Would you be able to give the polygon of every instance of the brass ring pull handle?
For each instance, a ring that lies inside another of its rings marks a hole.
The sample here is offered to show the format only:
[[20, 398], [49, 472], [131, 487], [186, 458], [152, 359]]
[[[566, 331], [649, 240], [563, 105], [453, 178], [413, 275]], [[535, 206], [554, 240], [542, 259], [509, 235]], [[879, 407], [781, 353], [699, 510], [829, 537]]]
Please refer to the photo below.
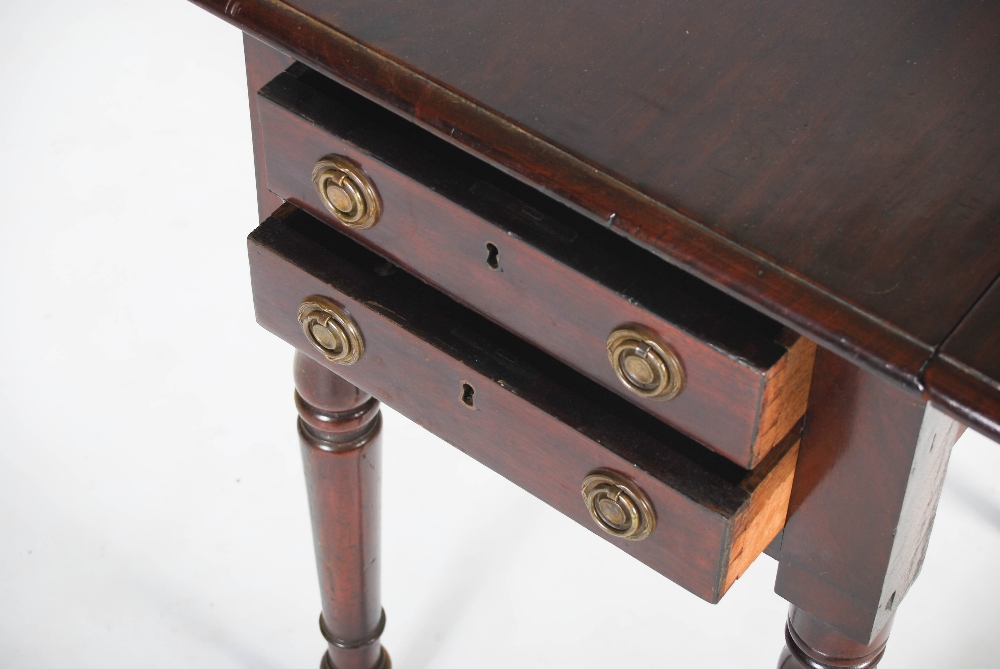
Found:
[[377, 223], [381, 213], [381, 203], [374, 185], [358, 164], [344, 156], [331, 155], [318, 160], [312, 172], [312, 180], [318, 195], [328, 211], [344, 224], [355, 229], [363, 230], [371, 227]]
[[684, 382], [684, 375], [680, 362], [674, 352], [653, 333], [639, 326], [621, 326], [613, 331], [607, 341], [608, 356], [617, 376], [627, 388], [638, 395], [649, 399], [668, 400], [674, 398], [681, 392]]
[[314, 296], [306, 299], [298, 309], [298, 320], [308, 341], [330, 361], [338, 364], [347, 365], [355, 364], [365, 350], [363, 340], [355, 322], [341, 307], [322, 297]]
[[641, 489], [623, 477], [609, 470], [599, 469], [587, 475], [582, 484], [582, 493], [586, 505], [596, 523], [606, 532], [617, 537], [635, 541], [641, 540], [649, 536], [655, 527], [656, 522], [651, 503]]

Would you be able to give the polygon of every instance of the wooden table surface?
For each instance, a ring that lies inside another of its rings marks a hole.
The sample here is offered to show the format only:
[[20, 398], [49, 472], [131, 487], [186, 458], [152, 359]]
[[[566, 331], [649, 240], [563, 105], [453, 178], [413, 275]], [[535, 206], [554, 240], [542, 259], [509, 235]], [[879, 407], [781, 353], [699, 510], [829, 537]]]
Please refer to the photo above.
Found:
[[357, 0], [195, 0], [200, 4], [550, 194], [855, 362], [923, 395], [994, 438], [1000, 438], [1000, 371], [997, 354], [998, 326], [1000, 256], [1000, 8], [989, 3], [895, 2], [876, 3], [682, 2], [559, 3], [503, 1], [477, 5], [448, 0], [364, 2]]
[[[1000, 7], [935, 1], [865, 3], [777, 2], [519, 2], [267, 0], [193, 0], [244, 29], [262, 216], [287, 200], [259, 230], [275, 230], [300, 208], [352, 225], [341, 204], [317, 208], [295, 186], [330, 197], [314, 162], [327, 138], [306, 141], [301, 151], [280, 150], [296, 123], [276, 130], [267, 106], [297, 107], [294, 79], [312, 68], [359, 93], [576, 210], [579, 233], [601, 224], [821, 345], [812, 366], [811, 385], [789, 486], [784, 521], [758, 543], [780, 562], [774, 591], [791, 604], [779, 668], [854, 666], [873, 669], [882, 658], [896, 610], [921, 569], [952, 445], [968, 423], [1000, 441], [1000, 225]], [[325, 324], [372, 316], [322, 269], [347, 265], [328, 258], [308, 271], [306, 259], [323, 253], [306, 245], [276, 252], [287, 230], [252, 248], [258, 321], [299, 349], [298, 409], [316, 537], [328, 653], [323, 666], [345, 669], [386, 669], [389, 660], [379, 643], [378, 547], [365, 543], [378, 521], [378, 402], [405, 404], [416, 378], [449, 367], [418, 351], [421, 340], [386, 324], [367, 326], [373, 362], [344, 372], [339, 354], [359, 349]], [[566, 515], [583, 514], [574, 483], [582, 478], [585, 497], [595, 476], [634, 502], [625, 516], [651, 530], [654, 506], [662, 519], [684, 516], [662, 500], [647, 502], [653, 479], [631, 480], [647, 470], [632, 457], [605, 471], [606, 443], [577, 471], [564, 457], [569, 438], [536, 439], [562, 445], [544, 484], [536, 487], [506, 466], [512, 460], [543, 463], [544, 456], [518, 457], [512, 434], [477, 451], [480, 461], [541, 497], [567, 490]], [[408, 414], [422, 425], [470, 422], [475, 388], [511, 392], [500, 378], [471, 378], [458, 361], [428, 404]], [[348, 178], [378, 198], [358, 160], [375, 170], [375, 152], [343, 157], [334, 182]], [[393, 331], [401, 336], [399, 369], [420, 368], [382, 380], [375, 371], [390, 355], [376, 344]], [[458, 300], [457, 292], [420, 272], [407, 245], [396, 264]], [[411, 149], [415, 175], [427, 172], [431, 150]], [[528, 408], [503, 406], [497, 414], [523, 421]], [[448, 262], [446, 243], [424, 253], [435, 261]], [[476, 311], [479, 298], [493, 302], [487, 289], [463, 298]], [[257, 271], [268, 252], [281, 271]], [[279, 178], [287, 161], [296, 162], [289, 184]], [[386, 137], [396, 120], [390, 116], [374, 133]], [[568, 307], [559, 302], [551, 307], [553, 318], [565, 318]], [[477, 440], [471, 435], [445, 438], [461, 447]], [[279, 74], [288, 89], [280, 96], [270, 89]], [[382, 258], [387, 243], [364, 238]], [[522, 337], [524, 330], [501, 318], [497, 323]], [[375, 462], [362, 478], [353, 462]], [[517, 434], [545, 435], [543, 427], [519, 429]], [[312, 115], [298, 126], [327, 127]], [[436, 220], [435, 210], [424, 210], [417, 221]], [[649, 542], [658, 558], [671, 553]], [[697, 573], [718, 573], [707, 561]], [[658, 539], [687, 536], [664, 530]], [[713, 420], [715, 405], [698, 420]]]

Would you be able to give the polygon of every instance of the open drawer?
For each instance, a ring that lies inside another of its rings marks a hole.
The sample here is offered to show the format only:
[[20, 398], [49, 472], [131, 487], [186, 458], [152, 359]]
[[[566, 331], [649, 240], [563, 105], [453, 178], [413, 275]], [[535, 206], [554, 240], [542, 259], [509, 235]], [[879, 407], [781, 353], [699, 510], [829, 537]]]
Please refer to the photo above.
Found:
[[268, 188], [570, 366], [745, 468], [756, 467], [802, 417], [806, 407], [815, 345], [574, 211], [298, 63], [263, 87], [257, 100]]
[[784, 526], [798, 449], [798, 429], [792, 431], [751, 471], [744, 470], [414, 277], [288, 203], [249, 236], [249, 250], [255, 307], [259, 324], [387, 404], [700, 597], [715, 603]]

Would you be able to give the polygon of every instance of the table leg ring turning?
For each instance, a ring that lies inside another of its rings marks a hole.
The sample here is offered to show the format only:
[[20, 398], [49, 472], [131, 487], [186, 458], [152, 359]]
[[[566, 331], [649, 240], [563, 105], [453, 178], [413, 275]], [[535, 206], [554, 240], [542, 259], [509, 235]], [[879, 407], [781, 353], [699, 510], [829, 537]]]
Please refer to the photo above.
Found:
[[301, 352], [296, 355], [294, 369], [300, 440], [313, 528], [322, 605], [320, 629], [329, 646], [320, 666], [325, 669], [386, 669], [391, 666], [388, 655], [378, 642], [387, 621], [380, 600], [380, 500], [381, 478], [381, 420], [376, 400]]
[[792, 606], [785, 630], [786, 646], [779, 660], [778, 669], [876, 669], [884, 654], [891, 626], [891, 621], [865, 645], [843, 635], [814, 616]]
[[321, 633], [328, 643], [340, 648], [349, 649], [359, 648], [373, 644], [378, 642], [384, 630], [386, 622], [386, 615], [384, 609], [382, 609], [379, 622], [374, 631], [369, 635], [363, 639], [357, 640], [346, 640], [336, 637], [326, 626], [322, 613], [320, 614], [319, 623]]
[[[391, 669], [392, 665], [391, 660], [385, 648], [381, 648], [379, 660], [377, 664], [371, 669]], [[324, 655], [320, 665], [320, 669], [342, 669], [334, 664], [330, 657], [329, 652], [324, 654]]]

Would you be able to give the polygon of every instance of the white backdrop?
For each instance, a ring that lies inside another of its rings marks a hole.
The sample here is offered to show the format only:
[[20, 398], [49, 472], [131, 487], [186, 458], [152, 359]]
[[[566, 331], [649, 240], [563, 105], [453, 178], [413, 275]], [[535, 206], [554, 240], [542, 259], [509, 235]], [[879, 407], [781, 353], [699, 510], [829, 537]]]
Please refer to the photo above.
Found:
[[[0, 8], [0, 576], [0, 666], [10, 669], [151, 667], [276, 668], [317, 667], [324, 645], [317, 628], [319, 605], [291, 397], [290, 348], [254, 324], [244, 240], [256, 222], [252, 159], [240, 32], [182, 0], [6, 0]], [[773, 593], [775, 561], [762, 556], [718, 606], [707, 605], [386, 408], [384, 500], [384, 603], [389, 617], [384, 641], [399, 669], [661, 666], [773, 668], [782, 643], [786, 604]], [[995, 566], [1000, 550], [1000, 447], [971, 432], [956, 446], [924, 572], [898, 613], [883, 668], [995, 667], [1000, 651], [1000, 582]], [[463, 502], [453, 515], [436, 512], [458, 496]]]

